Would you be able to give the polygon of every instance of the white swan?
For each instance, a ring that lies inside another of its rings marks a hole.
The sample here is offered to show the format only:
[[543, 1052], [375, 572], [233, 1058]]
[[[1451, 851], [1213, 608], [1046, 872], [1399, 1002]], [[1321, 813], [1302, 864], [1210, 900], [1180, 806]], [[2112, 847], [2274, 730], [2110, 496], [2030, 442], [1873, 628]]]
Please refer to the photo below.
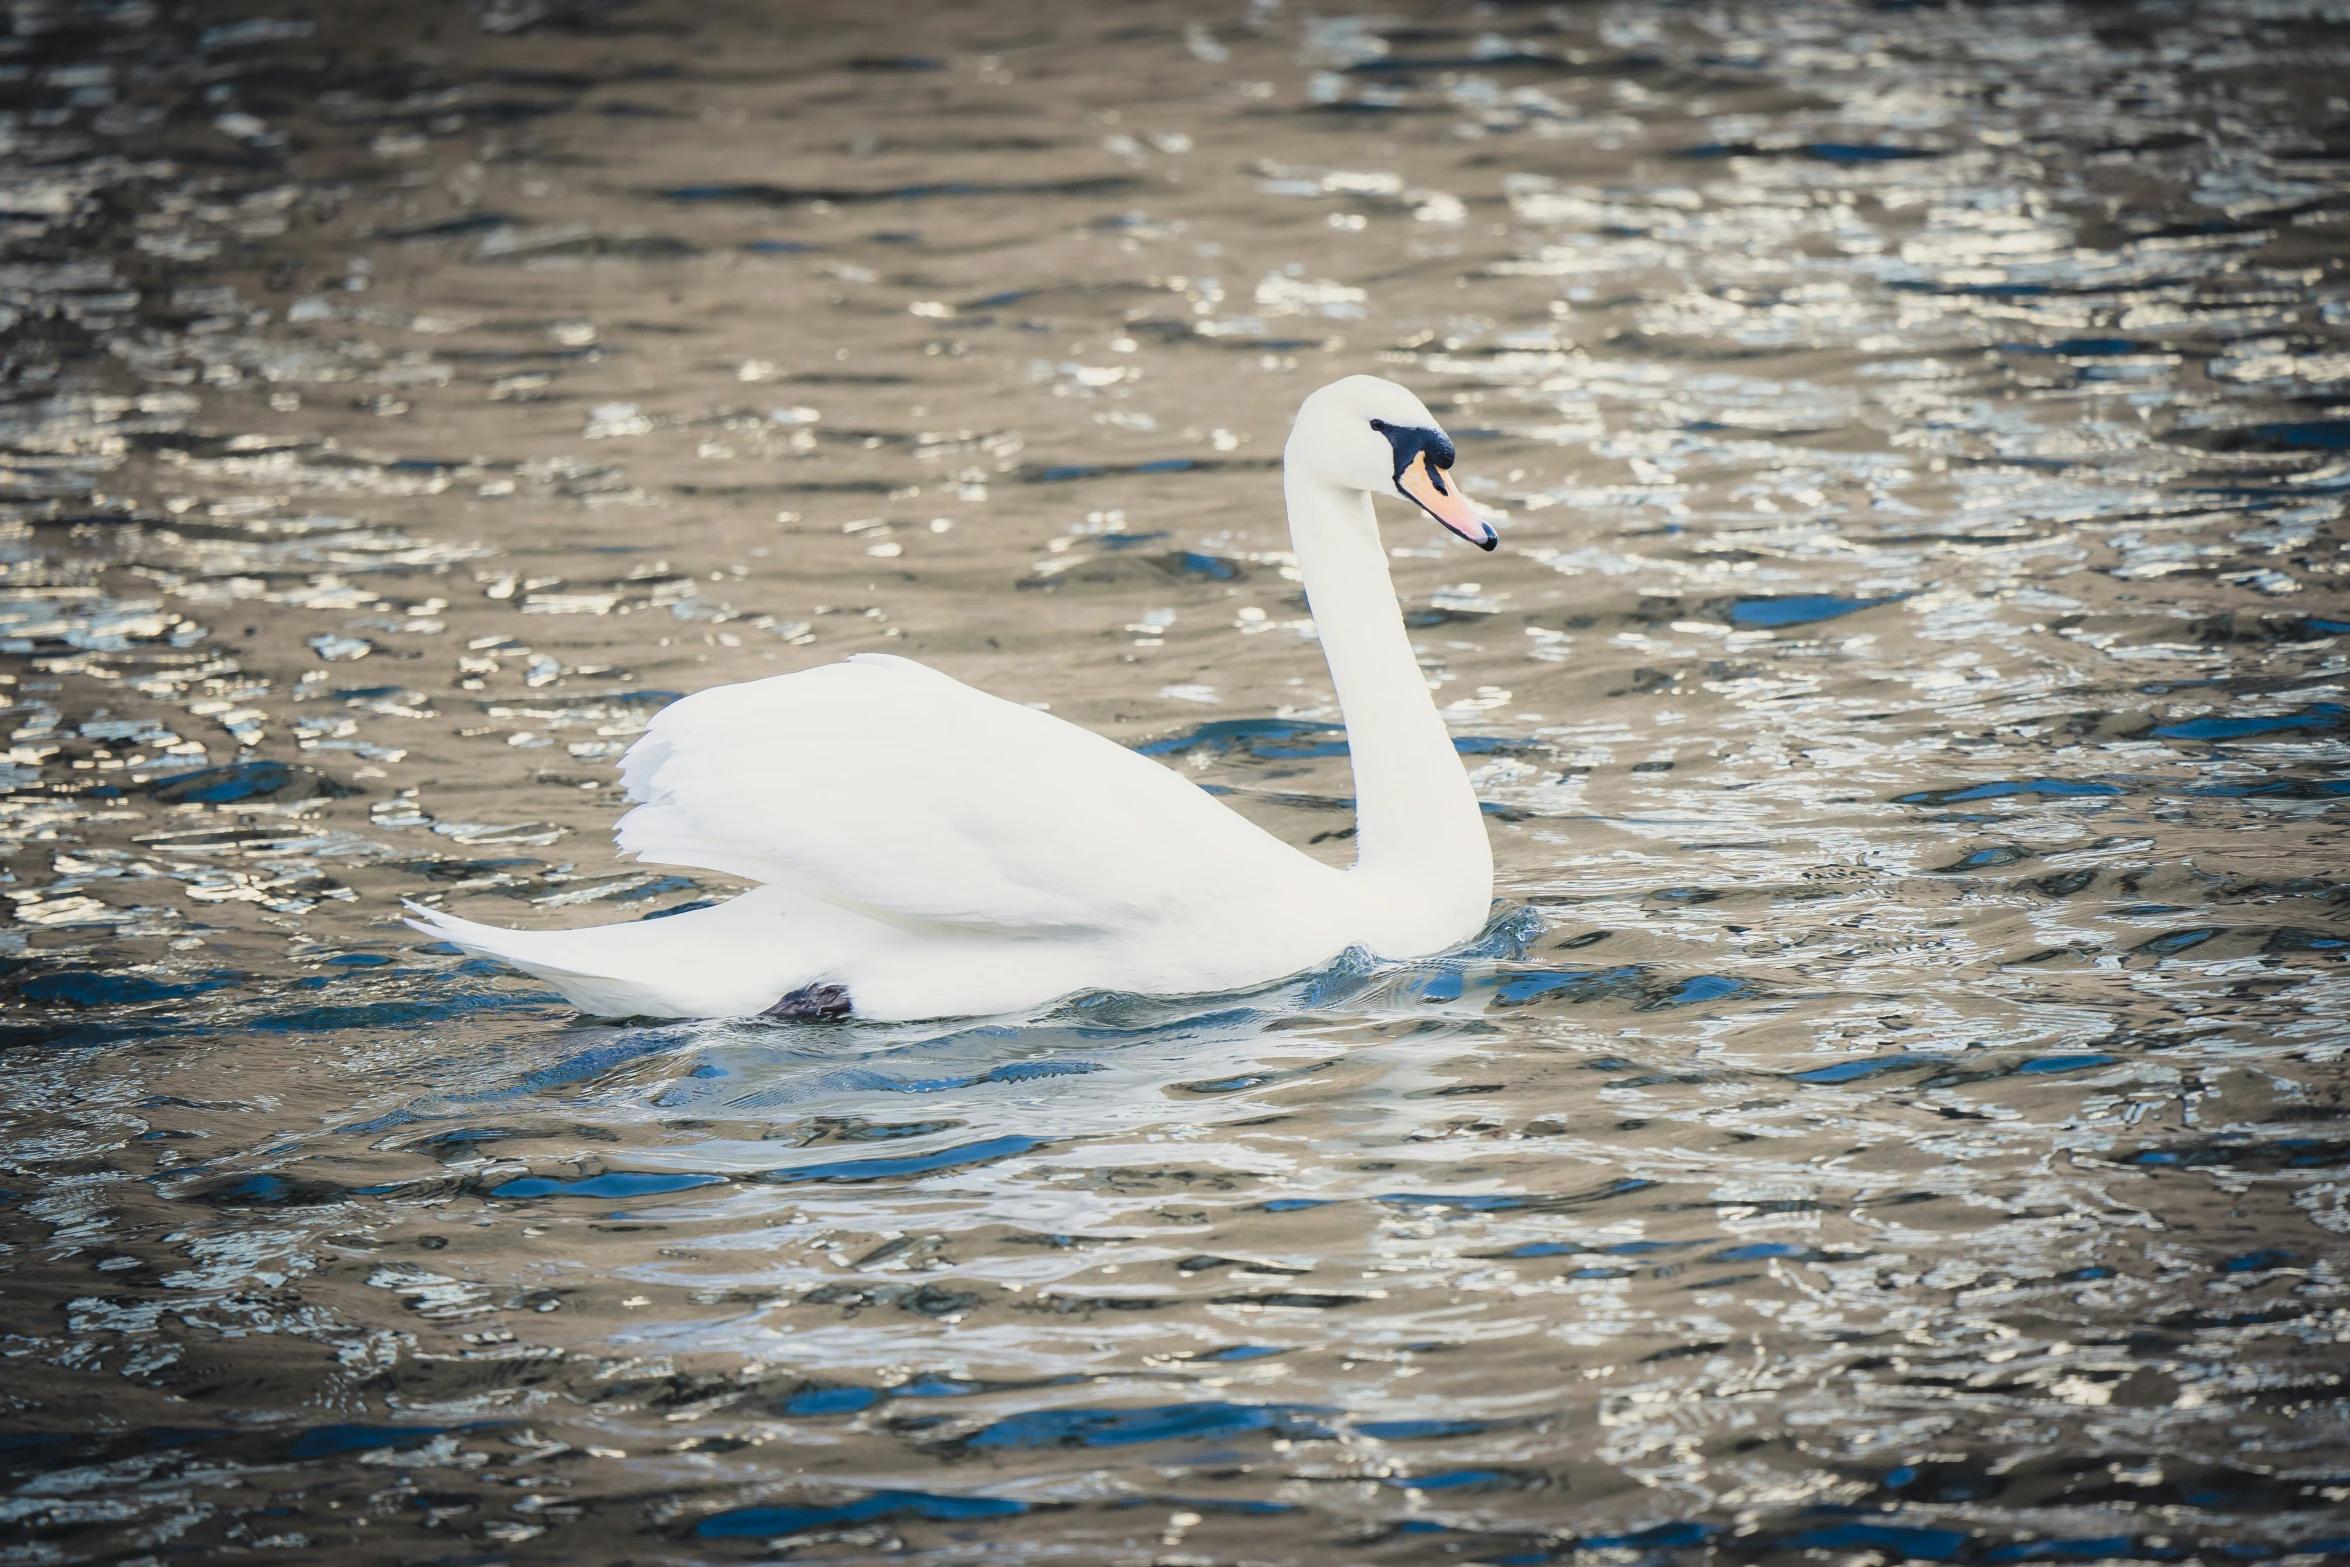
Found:
[[620, 764], [633, 809], [618, 824], [618, 844], [647, 862], [709, 869], [758, 884], [728, 903], [663, 919], [560, 931], [507, 931], [411, 904], [413, 927], [542, 978], [592, 1016], [854, 1016], [887, 1021], [1007, 1013], [1087, 990], [1187, 995], [1245, 988], [1309, 969], [1357, 946], [1390, 959], [1435, 953], [1474, 936], [1489, 915], [1493, 862], [1479, 807], [1407, 640], [1370, 497], [1398, 492], [1472, 544], [1491, 550], [1495, 534], [1445, 479], [1454, 448], [1417, 397], [1382, 378], [1355, 375], [1316, 391], [1303, 402], [1284, 452], [1284, 483], [1293, 547], [1346, 724], [1357, 796], [1357, 862], [1346, 871], [1321, 864], [1264, 832], [1176, 773], [1103, 737], [895, 656], [859, 654], [840, 664], [706, 690], [663, 709]]

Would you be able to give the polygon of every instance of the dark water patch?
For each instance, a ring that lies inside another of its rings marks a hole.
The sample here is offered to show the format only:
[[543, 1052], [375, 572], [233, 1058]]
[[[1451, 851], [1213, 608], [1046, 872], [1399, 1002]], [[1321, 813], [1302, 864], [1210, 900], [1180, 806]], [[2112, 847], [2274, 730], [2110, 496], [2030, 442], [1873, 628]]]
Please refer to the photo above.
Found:
[[686, 260], [703, 255], [702, 248], [676, 236], [643, 234], [604, 235], [592, 234], [561, 238], [531, 235], [527, 230], [509, 234], [494, 234], [486, 238], [480, 250], [467, 259], [474, 265], [527, 267], [554, 258], [588, 258], [646, 262]]
[[1179, 1496], [1121, 1498], [1109, 1504], [1116, 1507], [1143, 1506], [1191, 1510], [1206, 1514], [1226, 1514], [1250, 1517], [1272, 1517], [1297, 1513], [1302, 1509], [1294, 1504], [1253, 1499]]
[[1535, 1489], [1546, 1483], [1543, 1477], [1510, 1470], [1490, 1468], [1462, 1468], [1417, 1474], [1383, 1476], [1380, 1483], [1397, 1489], [1444, 1492], [1516, 1490]]
[[1165, 1442], [1221, 1441], [1254, 1433], [1290, 1440], [1326, 1440], [1336, 1435], [1323, 1419], [1337, 1411], [1326, 1407], [1295, 1404], [1245, 1404], [1213, 1401], [1125, 1409], [1070, 1409], [1021, 1412], [992, 1423], [952, 1444], [962, 1449], [1114, 1448]]
[[2289, 1138], [2257, 1141], [2245, 1134], [2226, 1134], [2199, 1141], [2141, 1147], [2118, 1158], [2119, 1162], [2144, 1169], [2229, 1167], [2257, 1171], [2324, 1169], [2350, 1162], [2350, 1142], [2303, 1138]]
[[263, 1172], [208, 1183], [184, 1194], [182, 1199], [218, 1208], [267, 1207], [301, 1208], [331, 1206], [351, 1200], [355, 1190], [332, 1182]]
[[1093, 176], [1063, 180], [1022, 182], [940, 181], [879, 188], [789, 186], [763, 182], [722, 183], [675, 186], [648, 192], [662, 199], [684, 203], [733, 203], [780, 207], [805, 206], [820, 202], [838, 206], [957, 197], [1094, 197], [1120, 194], [1137, 188], [1142, 182], [1127, 176]]
[[1374, 61], [1358, 62], [1345, 66], [1340, 74], [1402, 80], [1418, 75], [1508, 69], [1531, 69], [1549, 72], [1568, 72], [1577, 68], [1559, 56], [1514, 49], [1467, 55], [1403, 57], [1384, 56]]
[[795, 1148], [833, 1141], [862, 1143], [887, 1142], [939, 1135], [959, 1128], [967, 1123], [956, 1119], [937, 1119], [900, 1123], [884, 1122], [876, 1123], [857, 1116], [817, 1116], [805, 1132], [796, 1131], [787, 1139]]
[[1181, 551], [1156, 558], [1158, 563], [1172, 575], [1221, 582], [1235, 582], [1247, 579], [1247, 574], [1239, 563], [1229, 558], [1195, 551]]
[[2049, 344], [2005, 343], [1999, 345], [2002, 351], [2016, 354], [2073, 357], [2099, 357], [2124, 356], [2148, 351], [2144, 346], [2131, 339], [2111, 337], [2066, 338]]
[[[1629, 1176], [1578, 1192], [1555, 1195], [1497, 1193], [1445, 1194], [1399, 1192], [1380, 1194], [1371, 1200], [1385, 1206], [1420, 1212], [1439, 1211], [1457, 1216], [1496, 1213], [1556, 1213], [1576, 1211], [1652, 1190], [1658, 1182]], [[1623, 1254], [1624, 1247], [1574, 1247], [1562, 1250]], [[1659, 1247], [1685, 1243], [1653, 1243]], [[1525, 1252], [1529, 1257], [1548, 1253]]]
[[2350, 1119], [2350, 1106], [2326, 1105], [2287, 1105], [2273, 1111], [2263, 1119], [2266, 1124], [2302, 1124]]
[[1668, 976], [1642, 964], [1613, 967], [1501, 973], [1479, 983], [1492, 986], [1494, 1006], [1511, 1008], [1556, 1002], [1574, 1005], [1610, 1000], [1629, 1001], [1635, 1011], [1658, 1011], [1722, 1001], [1752, 999], [1761, 994], [1749, 981], [1721, 975]]
[[1899, 596], [1872, 598], [1853, 598], [1830, 594], [1816, 594], [1782, 597], [1740, 599], [1731, 604], [1730, 617], [1732, 624], [1773, 629], [1825, 621], [1901, 600]]
[[[1659, 1183], [1645, 1178], [1626, 1177], [1578, 1192], [1544, 1200], [1543, 1207], [1549, 1211], [1564, 1211], [1593, 1206], [1654, 1189]], [[1612, 1255], [1619, 1248], [1604, 1248]]]
[[975, 1380], [937, 1374], [919, 1374], [888, 1390], [892, 1398], [961, 1398], [1040, 1388], [1071, 1385], [1089, 1380], [1079, 1374], [1045, 1377], [1016, 1382]]
[[2016, 863], [2030, 857], [2031, 851], [2013, 845], [1999, 845], [1976, 850], [1949, 864], [1930, 868], [1934, 874], [1962, 874], [1998, 868]]
[[707, 1539], [772, 1539], [900, 1518], [918, 1518], [931, 1521], [961, 1522], [1022, 1515], [1031, 1511], [1028, 1503], [1008, 1498], [892, 1490], [872, 1493], [855, 1501], [826, 1506], [736, 1508], [703, 1518], [693, 1526], [694, 1537]]
[[143, 1023], [96, 1021], [86, 1023], [22, 1024], [0, 1024], [0, 1052], [35, 1049], [90, 1049], [154, 1040], [185, 1039], [195, 1032], [179, 1026], [176, 1019], [167, 1014]]
[[2213, 741], [2231, 740], [2294, 730], [2329, 732], [2342, 728], [2346, 717], [2350, 717], [2350, 707], [2335, 702], [2318, 703], [2290, 714], [2233, 718], [2210, 716], [2157, 727], [2150, 732], [2157, 737]]
[[1223, 1293], [1210, 1297], [1210, 1304], [1301, 1310], [1329, 1310], [1365, 1304], [1371, 1297], [1328, 1292], [1288, 1291]]
[[1889, 280], [1890, 289], [1908, 292], [1933, 292], [1956, 296], [2002, 300], [2033, 299], [2059, 293], [2052, 285], [2035, 282], [1950, 282], [1902, 278]]
[[173, 983], [134, 974], [111, 974], [100, 971], [72, 970], [39, 975], [17, 986], [17, 995], [24, 1000], [37, 1003], [63, 1003], [78, 1007], [132, 1006], [184, 999], [237, 985], [249, 976], [221, 970], [203, 978]]
[[[229, 1428], [150, 1424], [123, 1429], [62, 1433], [25, 1430], [0, 1433], [0, 1455], [21, 1454], [34, 1458], [36, 1466], [53, 1469], [59, 1462], [136, 1465], [139, 1460], [181, 1454], [190, 1449], [217, 1449], [240, 1435]], [[26, 1465], [0, 1457], [0, 1461], [23, 1474]]]
[[748, 1178], [769, 1183], [823, 1182], [845, 1184], [902, 1179], [1019, 1156], [1049, 1145], [1051, 1139], [1022, 1135], [1008, 1135], [951, 1148], [896, 1158], [839, 1161], [782, 1168], [758, 1174]]
[[391, 868], [439, 882], [467, 882], [503, 876], [528, 876], [545, 867], [546, 862], [529, 857], [502, 857], [482, 859], [419, 860], [387, 862]]
[[1905, 794], [1894, 797], [1894, 803], [1936, 806], [2029, 795], [2047, 798], [2086, 798], [2118, 796], [2124, 792], [2119, 785], [2041, 778], [2021, 781], [2006, 780]]
[[1167, 1298], [1121, 1295], [1086, 1295], [1056, 1290], [1043, 1294], [1028, 1310], [1064, 1316], [1080, 1315], [1089, 1317], [1102, 1312], [1131, 1314], [1162, 1311], [1176, 1303]]
[[1628, 1242], [1606, 1245], [1571, 1242], [1532, 1242], [1497, 1252], [1477, 1254], [1480, 1258], [1491, 1260], [1537, 1260], [1556, 1257], [1588, 1255], [1647, 1255], [1653, 1252], [1681, 1249], [1702, 1243], [1696, 1241], [1674, 1242]]
[[1700, 1546], [1724, 1531], [1724, 1526], [1693, 1521], [1674, 1521], [1655, 1525], [1630, 1533], [1584, 1537], [1575, 1542], [1580, 1548], [1594, 1550], [1674, 1550]]
[[1426, 1419], [1356, 1422], [1351, 1427], [1356, 1434], [1388, 1442], [1439, 1439], [1473, 1435], [1492, 1429], [1494, 1422], [1488, 1420], [1459, 1418], [1426, 1418]]
[[783, 1402], [782, 1412], [788, 1416], [809, 1417], [853, 1414], [871, 1408], [885, 1396], [877, 1390], [856, 1386], [811, 1386], [794, 1393]]
[[1404, 614], [1404, 625], [1415, 630], [1423, 630], [1449, 625], [1473, 625], [1482, 624], [1492, 619], [1492, 612], [1472, 609], [1423, 607], [1407, 609]]
[[1782, 1242], [1758, 1242], [1725, 1248], [1697, 1260], [1705, 1264], [1730, 1264], [1771, 1260], [1814, 1263], [1829, 1262], [1840, 1263], [1860, 1260], [1868, 1256], [1868, 1252], [1839, 1252]]
[[512, 1101], [591, 1082], [634, 1061], [673, 1050], [679, 1042], [675, 1034], [663, 1028], [621, 1032], [602, 1025], [590, 1025], [579, 1030], [599, 1042], [544, 1066], [527, 1069], [509, 1083], [450, 1095], [453, 1102], [477, 1105]]
[[1943, 1056], [1912, 1053], [1896, 1053], [1887, 1055], [1843, 1061], [1830, 1065], [1787, 1074], [1788, 1080], [1813, 1086], [1832, 1086], [1862, 1081], [1889, 1074], [1945, 1064], [1949, 1058]]
[[147, 796], [169, 805], [205, 804], [218, 805], [265, 797], [291, 800], [344, 798], [360, 792], [312, 768], [270, 760], [257, 760], [201, 769], [157, 779], [142, 787]]
[[[826, 1086], [834, 1091], [912, 1095], [948, 1092], [989, 1084], [1013, 1084], [1053, 1078], [1087, 1075], [1107, 1069], [1100, 1064], [1084, 1060], [1044, 1059], [1007, 1063], [978, 1073], [908, 1080], [861, 1068], [844, 1069], [827, 1074]], [[673, 1090], [660, 1096], [655, 1102], [667, 1106], [702, 1102], [702, 1094]], [[708, 1080], [732, 1075], [726, 1067], [706, 1063], [691, 1074], [695, 1079]], [[795, 1029], [806, 1025], [787, 1018], [775, 1018], [772, 1026]]]
[[479, 1015], [542, 1009], [561, 1000], [551, 993], [457, 992], [432, 1000], [390, 1001], [316, 1007], [248, 1019], [241, 1026], [262, 1033], [299, 1033], [375, 1029], [402, 1029], [455, 1022]]
[[2350, 449], [2350, 418], [2331, 418], [2314, 420], [2267, 422], [2203, 434], [2191, 443], [2218, 453], [2285, 453], [2309, 451], [2338, 451]]
[[1636, 1010], [1648, 1011], [1703, 1004], [1723, 1000], [1751, 998], [1758, 993], [1748, 982], [1726, 976], [1701, 974], [1684, 979], [1664, 994], [1652, 997], [1639, 1004]]
[[1022, 483], [1055, 484], [1102, 478], [1184, 473], [1257, 472], [1277, 466], [1276, 459], [1244, 459], [1168, 458], [1125, 463], [1069, 463], [1023, 467], [1014, 475]]
[[432, 223], [400, 229], [379, 231], [376, 237], [393, 242], [458, 238], [514, 227], [520, 220], [506, 214], [493, 212], [470, 213]]
[[2309, 800], [2336, 799], [2350, 794], [2350, 778], [2307, 778], [2285, 777], [2254, 783], [2235, 782], [2164, 787], [2160, 792], [2176, 796], [2225, 799], [2256, 798]]
[[2120, 1062], [2124, 1058], [2104, 1053], [2067, 1053], [2032, 1057], [1980, 1067], [1968, 1066], [1944, 1057], [1945, 1065], [1918, 1085], [1922, 1088], [1958, 1086], [2008, 1077], [2041, 1077], [2062, 1075], [2077, 1071], [2093, 1070]]
[[2350, 949], [2350, 938], [2334, 933], [2287, 926], [2278, 928], [2265, 941], [2261, 950], [2266, 955], [2286, 955], [2305, 952], [2338, 957]]
[[[2251, 611], [2221, 611], [2196, 619], [2191, 628], [2195, 640], [2209, 646], [2271, 646], [2305, 642], [2350, 630], [2350, 624], [2309, 615], [2278, 616]], [[2253, 675], [2226, 675], [2206, 680], [2152, 681], [2137, 688], [2145, 695], [2161, 695], [2180, 690], [2223, 690], [2241, 695], [2290, 690], [2307, 682], [2298, 676], [2264, 677]]]
[[474, 1156], [484, 1147], [500, 1142], [548, 1137], [554, 1133], [518, 1127], [491, 1126], [454, 1129], [424, 1137], [406, 1145], [412, 1149], [432, 1152], [435, 1156], [460, 1158]]
[[2229, 1273], [2242, 1273], [2266, 1271], [2295, 1265], [2300, 1260], [2295, 1253], [2273, 1249], [2263, 1249], [2237, 1255], [2223, 1260], [2218, 1271]]
[[1945, 157], [1939, 150], [1886, 144], [1821, 142], [1769, 148], [1750, 141], [1704, 143], [1681, 150], [1676, 156], [1692, 160], [1794, 156], [1841, 166], [1858, 166]]
[[933, 1284], [859, 1284], [843, 1283], [819, 1287], [800, 1297], [803, 1304], [844, 1307], [852, 1317], [862, 1308], [887, 1305], [917, 1315], [934, 1318], [958, 1317], [979, 1303], [980, 1296], [974, 1292], [949, 1290]]
[[1262, 1267], [1266, 1271], [1295, 1274], [1307, 1271], [1302, 1269], [1270, 1267], [1266, 1265], [1246, 1263], [1241, 1259], [1202, 1253], [1179, 1259], [1176, 1264], [1178, 1273], [1186, 1276], [1231, 1267]]
[[486, 1195], [503, 1201], [556, 1196], [623, 1199], [666, 1194], [726, 1183], [723, 1177], [705, 1174], [615, 1171], [569, 1181], [543, 1177], [524, 1177], [490, 1188]]
[[1341, 725], [1289, 719], [1233, 719], [1212, 721], [1179, 735], [1145, 743], [1133, 749], [1146, 756], [1188, 755], [1197, 751], [1219, 756], [1237, 750], [1261, 760], [1297, 760], [1347, 755], [1344, 729]]
[[2119, 1559], [2169, 1560], [2186, 1553], [2178, 1548], [2147, 1543], [2129, 1535], [2080, 1538], [2055, 1538], [2008, 1544], [1983, 1551], [1980, 1560], [1993, 1563], [2040, 1561], [2095, 1561]]
[[2218, 927], [2197, 927], [2162, 933], [2132, 947], [2129, 951], [2160, 957], [2171, 956], [2202, 944], [2221, 933]]

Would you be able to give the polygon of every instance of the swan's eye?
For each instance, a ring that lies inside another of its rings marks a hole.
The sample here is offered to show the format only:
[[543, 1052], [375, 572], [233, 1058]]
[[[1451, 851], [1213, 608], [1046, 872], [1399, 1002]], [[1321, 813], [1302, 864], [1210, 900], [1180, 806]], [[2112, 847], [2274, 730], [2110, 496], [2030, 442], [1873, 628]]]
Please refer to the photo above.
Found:
[[1390, 428], [1384, 420], [1374, 418], [1369, 421], [1370, 428], [1383, 434]]

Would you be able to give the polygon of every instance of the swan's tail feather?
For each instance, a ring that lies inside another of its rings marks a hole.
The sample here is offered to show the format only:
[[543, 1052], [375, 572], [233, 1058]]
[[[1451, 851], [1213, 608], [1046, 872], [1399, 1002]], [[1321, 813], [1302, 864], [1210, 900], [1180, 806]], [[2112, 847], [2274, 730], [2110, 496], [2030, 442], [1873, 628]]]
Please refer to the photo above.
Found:
[[713, 1017], [757, 1015], [791, 992], [825, 978], [820, 959], [785, 940], [781, 909], [764, 906], [775, 900], [753, 893], [710, 908], [655, 920], [557, 931], [524, 931], [491, 926], [412, 902], [406, 904], [408, 926], [476, 955], [494, 958], [546, 982], [582, 1012], [595, 1016]]
[[575, 933], [513, 931], [485, 925], [409, 902], [407, 924], [415, 930], [450, 943], [475, 956], [490, 957], [548, 983], [581, 1012], [594, 1017], [657, 1016], [676, 1015], [671, 999], [660, 990], [618, 975], [588, 972], [552, 961], [548, 943], [530, 938]]

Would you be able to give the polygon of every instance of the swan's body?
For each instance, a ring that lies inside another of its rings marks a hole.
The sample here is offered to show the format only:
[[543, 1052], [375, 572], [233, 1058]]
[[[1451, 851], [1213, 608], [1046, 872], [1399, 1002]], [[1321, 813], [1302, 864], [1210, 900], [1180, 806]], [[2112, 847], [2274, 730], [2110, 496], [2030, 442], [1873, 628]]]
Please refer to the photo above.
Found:
[[1479, 808], [1417, 666], [1394, 595], [1369, 496], [1385, 479], [1485, 548], [1492, 536], [1413, 452], [1452, 455], [1424, 407], [1391, 382], [1352, 376], [1306, 400], [1284, 457], [1292, 541], [1347, 725], [1358, 798], [1358, 862], [1346, 871], [1321, 864], [1266, 833], [1176, 773], [1083, 728], [974, 689], [907, 659], [879, 655], [702, 692], [665, 708], [622, 760], [622, 779], [636, 805], [618, 827], [619, 845], [649, 862], [705, 868], [759, 884], [725, 904], [664, 919], [562, 931], [511, 931], [415, 908], [416, 927], [544, 978], [588, 1014], [715, 1017], [845, 1009], [881, 1021], [1021, 1011], [1079, 991], [1201, 994], [1261, 984], [1325, 962], [1352, 947], [1399, 959], [1439, 951], [1474, 936], [1488, 915], [1493, 867]]

